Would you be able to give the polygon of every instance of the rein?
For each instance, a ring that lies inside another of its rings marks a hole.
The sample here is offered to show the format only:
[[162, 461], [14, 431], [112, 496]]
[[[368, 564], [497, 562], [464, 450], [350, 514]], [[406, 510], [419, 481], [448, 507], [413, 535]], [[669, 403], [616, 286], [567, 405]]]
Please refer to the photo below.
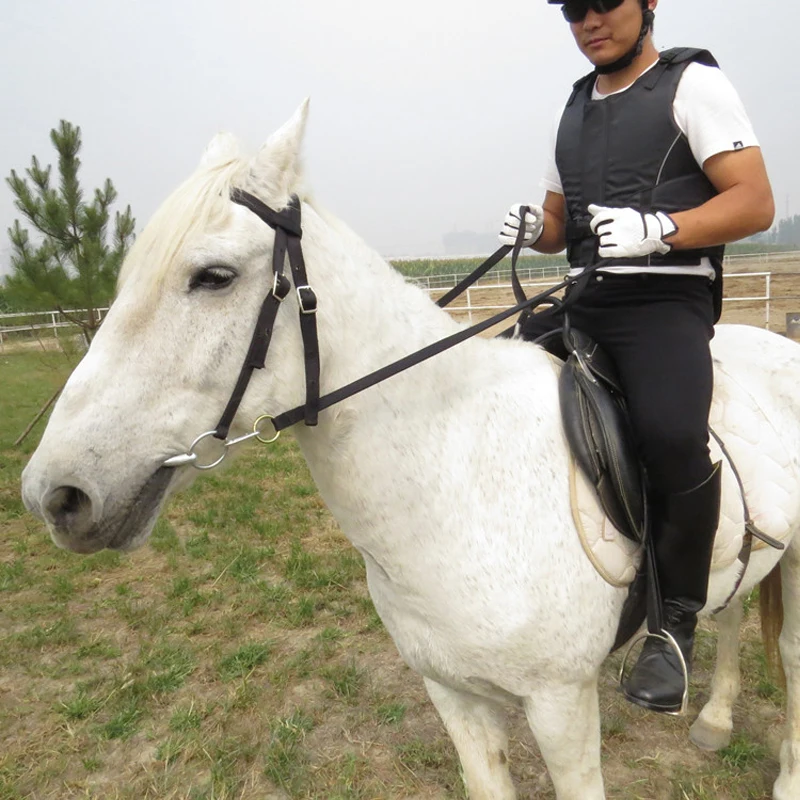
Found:
[[[186, 453], [173, 456], [163, 462], [164, 467], [176, 467], [190, 464], [201, 471], [211, 469], [223, 461], [230, 447], [253, 438], [263, 443], [275, 442], [282, 430], [302, 420], [309, 426], [317, 425], [319, 412], [440, 353], [527, 309], [546, 302], [554, 307], [542, 313], [552, 313], [565, 305], [552, 295], [569, 285], [578, 283], [580, 278], [568, 278], [557, 285], [529, 299], [525, 297], [516, 273], [517, 260], [522, 247], [525, 213], [523, 208], [519, 232], [515, 246], [502, 246], [466, 278], [436, 302], [443, 308], [511, 252], [512, 256], [512, 282], [518, 303], [513, 307], [425, 347], [325, 395], [320, 397], [320, 360], [316, 318], [317, 298], [308, 282], [301, 244], [302, 233], [300, 202], [294, 194], [287, 207], [278, 212], [273, 210], [253, 195], [240, 189], [232, 189], [231, 200], [253, 212], [276, 232], [272, 258], [273, 283], [262, 303], [249, 347], [231, 396], [214, 430], [203, 433], [194, 440]], [[232, 439], [227, 438], [233, 420], [255, 369], [264, 368], [278, 309], [291, 290], [291, 283], [283, 271], [287, 252], [300, 310], [300, 322], [304, 351], [306, 382], [306, 403], [276, 416], [262, 415], [256, 419], [251, 433]], [[221, 441], [223, 449], [217, 458], [206, 464], [198, 463], [197, 444], [210, 437]], [[261, 427], [269, 422], [274, 431], [273, 437], [265, 438]]]

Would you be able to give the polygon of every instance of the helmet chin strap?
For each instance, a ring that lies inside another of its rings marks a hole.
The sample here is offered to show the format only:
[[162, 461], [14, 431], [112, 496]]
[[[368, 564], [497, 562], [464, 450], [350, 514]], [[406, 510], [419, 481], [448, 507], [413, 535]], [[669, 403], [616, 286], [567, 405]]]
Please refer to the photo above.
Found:
[[637, 42], [627, 53], [612, 63], [601, 65], [595, 67], [595, 72], [599, 74], [610, 74], [626, 68], [631, 65], [635, 58], [639, 56], [642, 52], [645, 38], [652, 27], [654, 22], [654, 12], [648, 8], [643, 11], [643, 22]]

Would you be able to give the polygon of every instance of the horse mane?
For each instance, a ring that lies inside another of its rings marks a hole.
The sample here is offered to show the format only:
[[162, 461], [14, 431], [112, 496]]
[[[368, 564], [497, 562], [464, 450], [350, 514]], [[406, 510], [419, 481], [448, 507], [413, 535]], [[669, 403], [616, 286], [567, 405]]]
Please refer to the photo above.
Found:
[[203, 164], [161, 204], [137, 238], [123, 263], [118, 280], [118, 291], [136, 270], [138, 280], [141, 276], [140, 270], [145, 268], [147, 276], [155, 286], [160, 285], [186, 241], [191, 235], [200, 230], [212, 230], [220, 227], [227, 221], [231, 211], [229, 197], [231, 190], [243, 173], [248, 163], [245, 159], [237, 157], [207, 165]]

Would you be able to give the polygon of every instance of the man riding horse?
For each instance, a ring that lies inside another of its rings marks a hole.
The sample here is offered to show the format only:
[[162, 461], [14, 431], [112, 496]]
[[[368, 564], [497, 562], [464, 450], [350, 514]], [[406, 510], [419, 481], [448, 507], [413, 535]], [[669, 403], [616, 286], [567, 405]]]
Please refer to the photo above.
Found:
[[[570, 324], [592, 337], [614, 359], [625, 394], [636, 444], [645, 470], [664, 631], [674, 639], [689, 666], [698, 612], [705, 606], [713, 541], [719, 518], [720, 469], [710, 461], [707, 426], [714, 379], [709, 344], [721, 309], [723, 244], [769, 229], [774, 215], [774, 202], [761, 151], [739, 96], [708, 51], [681, 47], [659, 53], [653, 42], [654, 12], [659, 0], [547, 0], [560, 6], [579, 48], [595, 69], [577, 82], [559, 118], [550, 160], [542, 184], [547, 192], [542, 205], [511, 206], [500, 235], [502, 244], [514, 244], [524, 215], [523, 244], [545, 254], [567, 249], [571, 277], [594, 268], [569, 311]], [[685, 688], [683, 665], [668, 638], [649, 638], [622, 689], [628, 700], [652, 710], [675, 714], [681, 707]], [[561, 323], [551, 314], [531, 314], [522, 323], [521, 334], [532, 341]]]

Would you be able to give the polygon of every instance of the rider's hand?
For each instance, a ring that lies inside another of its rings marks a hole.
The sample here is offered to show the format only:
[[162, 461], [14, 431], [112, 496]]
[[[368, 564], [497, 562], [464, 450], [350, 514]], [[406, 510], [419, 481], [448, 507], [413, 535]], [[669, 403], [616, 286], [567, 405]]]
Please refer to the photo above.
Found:
[[673, 220], [665, 212], [646, 213], [630, 208], [611, 208], [590, 204], [587, 209], [592, 216], [590, 224], [591, 229], [599, 238], [599, 248], [598, 253], [601, 258], [630, 258], [647, 256], [654, 253], [665, 254], [672, 249], [671, 245], [665, 240], [676, 233], [678, 229]]
[[498, 237], [501, 244], [515, 246], [520, 226], [520, 222], [523, 208], [526, 209], [522, 247], [528, 247], [534, 244], [542, 234], [544, 223], [544, 209], [539, 205], [515, 204], [510, 208]]

